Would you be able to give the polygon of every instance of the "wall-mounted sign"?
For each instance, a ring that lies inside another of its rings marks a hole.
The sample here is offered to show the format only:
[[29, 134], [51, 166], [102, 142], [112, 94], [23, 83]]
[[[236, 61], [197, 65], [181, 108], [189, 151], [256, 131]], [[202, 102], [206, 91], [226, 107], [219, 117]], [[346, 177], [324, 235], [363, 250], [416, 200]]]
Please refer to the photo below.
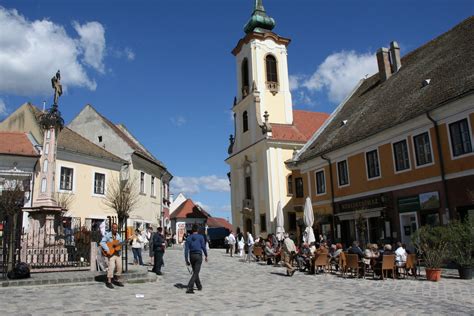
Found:
[[340, 212], [348, 212], [365, 209], [370, 209], [380, 207], [384, 206], [383, 205], [381, 198], [381, 196], [371, 196], [373, 197], [361, 199], [338, 203], [338, 205], [336, 205], [336, 209]]
[[399, 213], [408, 212], [414, 212], [420, 210], [420, 205], [419, 196], [409, 196], [411, 197], [398, 198], [398, 209]]
[[420, 205], [421, 209], [425, 210], [430, 209], [436, 209], [440, 207], [439, 195], [437, 191], [433, 191], [435, 192], [431, 192], [423, 193], [419, 195]]

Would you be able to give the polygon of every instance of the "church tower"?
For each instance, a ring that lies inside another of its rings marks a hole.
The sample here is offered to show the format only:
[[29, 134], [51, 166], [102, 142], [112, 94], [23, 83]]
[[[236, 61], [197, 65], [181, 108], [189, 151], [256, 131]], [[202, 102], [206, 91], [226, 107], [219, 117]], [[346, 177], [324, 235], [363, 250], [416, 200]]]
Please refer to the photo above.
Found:
[[236, 82], [237, 90], [232, 109], [234, 116], [234, 135], [231, 135], [226, 162], [230, 167], [232, 222], [235, 227], [239, 227], [244, 232], [249, 231], [256, 235], [265, 235], [275, 231], [277, 206], [280, 201], [287, 216], [295, 216], [290, 203], [292, 191], [291, 172], [285, 165], [285, 161], [291, 159], [295, 149], [300, 149], [304, 144], [320, 126], [320, 113], [293, 110], [289, 81], [287, 59], [287, 48], [291, 39], [282, 37], [273, 32], [275, 20], [267, 15], [261, 0], [255, 0], [254, 8], [250, 18], [244, 27], [244, 37], [240, 39], [232, 52], [236, 61]]
[[240, 40], [232, 52], [236, 59], [237, 89], [235, 104], [234, 108], [236, 128], [236, 147], [245, 146], [261, 138], [260, 127], [265, 121], [265, 111], [268, 115], [268, 123], [293, 124], [292, 101], [289, 86], [287, 59], [287, 49], [290, 39], [284, 38], [272, 32], [275, 25], [275, 20], [267, 15], [261, 0], [256, 0], [253, 12], [249, 20], [244, 27], [245, 36]]

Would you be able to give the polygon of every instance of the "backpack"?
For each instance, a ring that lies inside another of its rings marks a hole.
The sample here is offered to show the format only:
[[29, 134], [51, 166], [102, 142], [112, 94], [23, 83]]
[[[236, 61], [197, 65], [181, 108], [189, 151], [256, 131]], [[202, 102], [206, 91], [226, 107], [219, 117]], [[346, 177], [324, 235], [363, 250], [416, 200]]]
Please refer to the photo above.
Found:
[[21, 262], [20, 262], [10, 271], [7, 273], [7, 277], [10, 279], [21, 279], [30, 278], [30, 269], [27, 263]]

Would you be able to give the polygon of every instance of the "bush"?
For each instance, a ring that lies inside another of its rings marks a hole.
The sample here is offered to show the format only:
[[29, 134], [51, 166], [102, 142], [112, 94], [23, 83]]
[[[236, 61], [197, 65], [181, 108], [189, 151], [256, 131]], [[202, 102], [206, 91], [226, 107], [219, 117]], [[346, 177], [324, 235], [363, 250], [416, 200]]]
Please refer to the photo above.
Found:
[[448, 255], [448, 247], [447, 228], [442, 226], [424, 226], [420, 228], [413, 234], [412, 239], [413, 243], [420, 253], [424, 261], [426, 268], [436, 269], [440, 268], [444, 260]]
[[468, 267], [473, 265], [472, 254], [474, 251], [474, 220], [473, 218], [467, 219], [463, 222], [457, 221], [452, 222], [446, 227], [447, 231], [448, 247], [449, 259], [453, 260], [460, 266]]

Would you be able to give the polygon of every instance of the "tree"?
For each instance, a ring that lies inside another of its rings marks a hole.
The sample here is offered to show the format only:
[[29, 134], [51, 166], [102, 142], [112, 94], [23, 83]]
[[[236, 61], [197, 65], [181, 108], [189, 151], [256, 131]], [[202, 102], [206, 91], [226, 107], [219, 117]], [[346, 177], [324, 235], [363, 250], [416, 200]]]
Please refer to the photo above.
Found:
[[68, 210], [70, 209], [75, 200], [75, 195], [71, 193], [67, 193], [57, 192], [55, 194], [55, 198], [58, 206], [67, 211]]
[[136, 184], [136, 180], [134, 179], [121, 180], [121, 179], [114, 176], [108, 184], [107, 189], [104, 201], [104, 204], [115, 211], [117, 215], [119, 227], [121, 230], [127, 219], [133, 211], [138, 204], [139, 200], [139, 193]]

